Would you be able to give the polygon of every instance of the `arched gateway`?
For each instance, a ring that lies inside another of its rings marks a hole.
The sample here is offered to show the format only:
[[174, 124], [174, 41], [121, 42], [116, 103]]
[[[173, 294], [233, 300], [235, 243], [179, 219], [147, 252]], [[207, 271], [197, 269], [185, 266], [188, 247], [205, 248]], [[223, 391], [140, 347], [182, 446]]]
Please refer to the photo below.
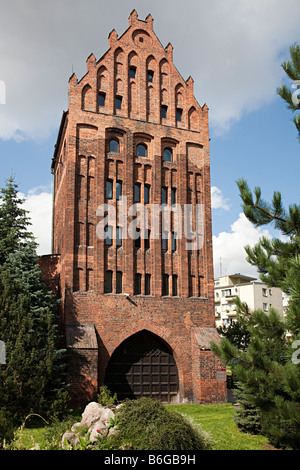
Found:
[[169, 403], [177, 401], [179, 384], [177, 367], [171, 350], [165, 342], [155, 335], [145, 330], [144, 330], [133, 335], [121, 343], [112, 355], [106, 370], [105, 383], [111, 391], [118, 394], [118, 399], [148, 397]]

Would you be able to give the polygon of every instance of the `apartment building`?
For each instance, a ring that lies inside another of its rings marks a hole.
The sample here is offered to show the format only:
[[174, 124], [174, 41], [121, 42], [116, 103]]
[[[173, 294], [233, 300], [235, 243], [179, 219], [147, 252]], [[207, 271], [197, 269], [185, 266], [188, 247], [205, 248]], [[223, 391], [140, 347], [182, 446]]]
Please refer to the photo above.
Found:
[[246, 302], [250, 311], [260, 309], [267, 313], [271, 307], [275, 308], [280, 314], [283, 314], [283, 294], [281, 289], [276, 287], [270, 287], [259, 281], [255, 278], [239, 274], [234, 274], [215, 278], [214, 283], [215, 314], [216, 326], [226, 326], [236, 319], [237, 314], [234, 299], [235, 297], [239, 297], [242, 302]]

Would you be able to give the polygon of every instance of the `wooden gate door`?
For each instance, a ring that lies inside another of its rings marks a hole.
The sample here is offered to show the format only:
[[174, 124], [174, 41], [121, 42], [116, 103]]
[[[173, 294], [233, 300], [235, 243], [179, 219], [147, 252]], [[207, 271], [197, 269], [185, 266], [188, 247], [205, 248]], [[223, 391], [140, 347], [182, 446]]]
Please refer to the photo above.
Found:
[[172, 353], [166, 344], [155, 335], [146, 331], [142, 331], [132, 336], [121, 344], [115, 351], [111, 357], [106, 372], [105, 383], [113, 393], [117, 392], [118, 399], [148, 397], [169, 403], [176, 401], [178, 390], [178, 376], [177, 367]]

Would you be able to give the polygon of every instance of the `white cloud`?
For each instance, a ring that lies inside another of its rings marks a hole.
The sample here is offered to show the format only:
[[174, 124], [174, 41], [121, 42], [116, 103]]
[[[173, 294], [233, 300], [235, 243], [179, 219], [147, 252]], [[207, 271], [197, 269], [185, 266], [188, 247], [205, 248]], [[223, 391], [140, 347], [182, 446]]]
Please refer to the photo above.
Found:
[[239, 273], [251, 276], [258, 277], [257, 269], [246, 261], [246, 253], [244, 249], [246, 245], [254, 246], [259, 240], [263, 236], [270, 238], [271, 236], [268, 230], [263, 230], [260, 228], [255, 228], [253, 224], [245, 217], [244, 213], [240, 213], [238, 218], [231, 226], [231, 232], [220, 232], [217, 236], [213, 236], [214, 270], [214, 276]]
[[33, 233], [39, 246], [37, 250], [38, 255], [42, 255], [51, 253], [52, 216], [52, 192], [49, 192], [49, 188], [43, 187], [38, 187], [30, 190], [27, 195], [19, 193], [19, 196], [25, 200], [23, 206], [25, 210], [29, 211], [28, 217], [29, 216], [32, 224], [29, 228]]
[[152, 0], [151, 4], [145, 0], [133, 1], [115, 0], [109, 3], [100, 0], [53, 0], [47, 3], [36, 0], [12, 0], [1, 7], [0, 51], [1, 61], [1, 79], [6, 83], [6, 104], [0, 106], [0, 139], [43, 138], [48, 136], [51, 130], [58, 127], [62, 110], [67, 107], [68, 80], [74, 69], [79, 79], [85, 72], [85, 60], [92, 51], [99, 59], [108, 48], [107, 36], [114, 27], [120, 36], [128, 26], [127, 19], [131, 10], [137, 7], [140, 20], [144, 19], [150, 11], [153, 16], [155, 32], [164, 46], [171, 40], [174, 47], [174, 63], [185, 78], [192, 74], [195, 84], [195, 96], [201, 104], [207, 103], [210, 109], [210, 117], [213, 129], [223, 131], [229, 128], [232, 122], [241, 118], [243, 114], [260, 107], [272, 99], [283, 75], [280, 63], [288, 57], [281, 57], [282, 52], [299, 37], [299, 24], [300, 5], [299, 0], [254, 0], [250, 2], [235, 0], [217, 1], [193, 0], [183, 3], [178, 0]]
[[219, 209], [227, 211], [230, 209], [229, 202], [229, 200], [225, 198], [224, 197], [221, 190], [217, 187], [212, 185], [211, 190], [211, 199], [212, 209]]

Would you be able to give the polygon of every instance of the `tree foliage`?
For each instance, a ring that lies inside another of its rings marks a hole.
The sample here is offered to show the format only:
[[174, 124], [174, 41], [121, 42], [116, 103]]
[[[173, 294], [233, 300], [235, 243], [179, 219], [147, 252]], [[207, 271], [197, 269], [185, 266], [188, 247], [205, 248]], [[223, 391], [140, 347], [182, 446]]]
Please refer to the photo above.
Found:
[[34, 241], [33, 234], [28, 229], [30, 222], [27, 211], [22, 206], [24, 200], [19, 197], [18, 192], [18, 187], [14, 180], [12, 174], [6, 181], [6, 186], [0, 190], [0, 266], [6, 261], [9, 254], [14, 252], [29, 241]]
[[[227, 338], [222, 338], [220, 346], [212, 345], [213, 350], [224, 360], [233, 362], [234, 376], [239, 383], [242, 399], [251, 412], [256, 413], [259, 423], [251, 418], [251, 424], [269, 437], [274, 445], [300, 450], [300, 361], [294, 359], [295, 345], [300, 343], [300, 204], [291, 204], [288, 209], [284, 208], [281, 193], [274, 192], [272, 201], [268, 202], [263, 199], [261, 189], [257, 187], [252, 193], [245, 179], [241, 179], [237, 182], [242, 202], [243, 210], [247, 218], [256, 226], [272, 224], [279, 233], [278, 237], [270, 238], [262, 237], [254, 247], [245, 246], [248, 262], [258, 268], [261, 280], [271, 286], [278, 286], [290, 297], [286, 317], [281, 316], [273, 309], [267, 314], [261, 310], [254, 311], [246, 327], [249, 334], [249, 344], [244, 350]], [[298, 45], [291, 47], [291, 61], [284, 62], [283, 67], [291, 80], [300, 80], [300, 49]], [[284, 87], [277, 91], [288, 103], [293, 111], [299, 110], [299, 104], [293, 107], [292, 93]], [[294, 122], [299, 130], [299, 115]], [[248, 411], [244, 408], [248, 417]]]
[[[282, 97], [286, 101], [288, 108], [294, 112], [298, 111], [300, 108], [299, 92], [298, 90], [300, 87], [300, 44], [295, 44], [290, 47], [290, 52], [291, 60], [283, 61], [282, 67], [286, 73], [290, 80], [292, 80], [295, 90], [293, 91], [284, 84], [279, 88], [277, 90], [278, 95]], [[293, 119], [295, 125], [298, 131], [300, 140], [300, 114], [297, 114]]]
[[66, 397], [65, 391], [64, 374], [65, 364], [63, 359], [64, 351], [59, 348], [59, 337], [57, 313], [58, 302], [42, 281], [36, 250], [37, 245], [32, 234], [28, 229], [30, 223], [27, 213], [22, 206], [23, 201], [18, 196], [17, 186], [12, 177], [7, 180], [6, 187], [1, 190], [0, 222], [0, 339], [4, 341], [6, 352], [6, 363], [0, 366], [0, 406], [3, 415], [8, 416], [17, 424], [30, 412], [47, 412], [53, 409], [52, 404]]

